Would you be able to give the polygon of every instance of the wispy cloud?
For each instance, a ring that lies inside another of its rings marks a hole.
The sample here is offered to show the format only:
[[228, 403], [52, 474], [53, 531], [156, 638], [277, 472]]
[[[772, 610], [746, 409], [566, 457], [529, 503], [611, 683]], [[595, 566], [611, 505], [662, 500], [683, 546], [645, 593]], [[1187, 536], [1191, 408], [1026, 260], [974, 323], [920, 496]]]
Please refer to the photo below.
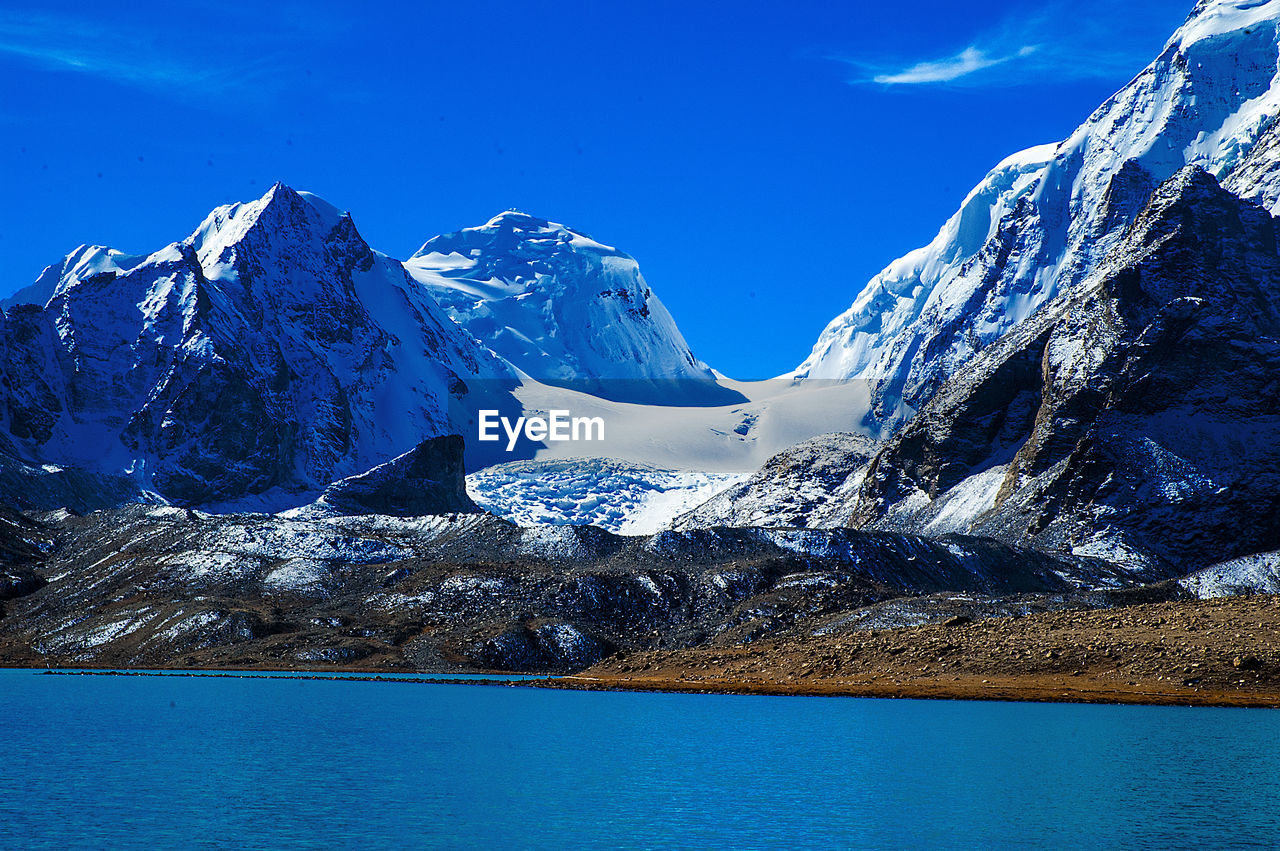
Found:
[[1151, 59], [1159, 44], [1177, 25], [1186, 10], [1165, 0], [1153, 0], [1160, 14], [1140, 15], [1128, 7], [1115, 7], [1102, 0], [1081, 0], [1070, 4], [1055, 0], [1032, 7], [1023, 6], [1018, 16], [996, 21], [950, 50], [930, 56], [831, 57], [851, 67], [850, 84], [895, 87], [940, 85], [961, 86], [1005, 86], [1088, 79], [1107, 79], [1137, 72]]
[[972, 46], [967, 47], [958, 54], [941, 60], [921, 62], [896, 72], [875, 74], [872, 79], [878, 84], [895, 85], [951, 82], [960, 78], [1035, 52], [1036, 46], [1026, 45], [1010, 54], [1002, 56], [992, 56], [985, 50]]
[[84, 74], [132, 87], [176, 94], [265, 94], [280, 63], [266, 44], [253, 44], [253, 38], [224, 39], [219, 47], [201, 50], [202, 44], [180, 43], [159, 24], [142, 20], [94, 19], [79, 15], [0, 10], [0, 57], [8, 57], [40, 70]]

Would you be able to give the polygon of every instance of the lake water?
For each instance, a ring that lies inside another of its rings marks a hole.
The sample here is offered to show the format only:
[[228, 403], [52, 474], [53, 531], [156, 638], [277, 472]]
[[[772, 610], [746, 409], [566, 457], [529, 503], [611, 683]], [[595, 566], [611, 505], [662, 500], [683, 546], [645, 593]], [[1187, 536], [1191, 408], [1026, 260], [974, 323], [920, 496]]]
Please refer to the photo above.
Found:
[[226, 678], [54, 676], [0, 669], [0, 847], [301, 847], [328, 848], [477, 847], [896, 847], [926, 844], [1165, 847], [1280, 844], [1280, 711], [963, 702], [566, 692], [490, 685]]

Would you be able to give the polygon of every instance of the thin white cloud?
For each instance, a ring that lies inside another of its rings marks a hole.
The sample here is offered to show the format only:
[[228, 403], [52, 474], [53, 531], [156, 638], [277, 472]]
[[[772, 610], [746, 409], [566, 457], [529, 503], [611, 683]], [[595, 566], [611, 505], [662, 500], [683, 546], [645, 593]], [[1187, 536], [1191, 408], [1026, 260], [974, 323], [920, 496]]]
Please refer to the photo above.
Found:
[[1136, 73], [1157, 54], [1159, 47], [1186, 15], [1185, 0], [1132, 0], [1121, 15], [1110, 0], [1045, 0], [1019, 8], [1018, 14], [991, 21], [986, 28], [970, 34], [959, 51], [930, 56], [832, 57], [853, 69], [850, 84], [904, 88], [916, 86], [1008, 86], [1093, 79], [1113, 79]]
[[905, 85], [950, 82], [971, 74], [1014, 59], [1028, 56], [1035, 52], [1036, 47], [1027, 45], [1010, 54], [1002, 56], [992, 56], [986, 51], [974, 46], [967, 47], [957, 55], [940, 60], [920, 62], [897, 72], [874, 74], [872, 82], [888, 85]]

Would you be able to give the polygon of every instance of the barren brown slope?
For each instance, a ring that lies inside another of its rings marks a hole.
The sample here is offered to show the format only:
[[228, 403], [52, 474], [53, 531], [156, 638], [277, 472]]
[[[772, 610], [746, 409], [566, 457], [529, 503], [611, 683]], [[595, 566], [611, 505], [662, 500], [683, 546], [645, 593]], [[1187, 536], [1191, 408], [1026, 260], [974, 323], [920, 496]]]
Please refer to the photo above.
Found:
[[1280, 706], [1280, 596], [1261, 596], [1203, 601], [1166, 602], [1095, 611], [1060, 611], [1021, 617], [927, 625], [883, 631], [847, 631], [819, 636], [800, 632], [744, 645], [616, 656], [558, 684], [567, 687], [718, 692], [1211, 705]]

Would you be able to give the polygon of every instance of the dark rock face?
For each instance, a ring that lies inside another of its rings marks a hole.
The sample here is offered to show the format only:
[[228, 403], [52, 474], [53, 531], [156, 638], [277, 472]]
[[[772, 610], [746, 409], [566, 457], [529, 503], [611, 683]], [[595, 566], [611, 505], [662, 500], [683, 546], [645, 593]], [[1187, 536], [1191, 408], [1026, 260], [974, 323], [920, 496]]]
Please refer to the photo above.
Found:
[[65, 508], [77, 514], [144, 500], [136, 484], [124, 477], [93, 473], [82, 470], [52, 466], [35, 467], [21, 462], [11, 455], [0, 450], [0, 501], [22, 511], [42, 511]]
[[[1030, 340], [1018, 350], [995, 362], [990, 370], [966, 370], [964, 374], [969, 377], [963, 400], [957, 402], [964, 410], [964, 417], [938, 416], [939, 407], [931, 405], [894, 441], [902, 462], [892, 467], [885, 467], [878, 456], [868, 473], [877, 486], [904, 494], [918, 483], [928, 485], [922, 488], [931, 499], [954, 486], [969, 475], [975, 467], [1015, 448], [1033, 424], [1041, 403], [1041, 363], [1048, 335], [1047, 331]], [[955, 408], [945, 407], [943, 412], [952, 412]]]
[[462, 436], [449, 435], [425, 441], [411, 451], [365, 473], [333, 484], [323, 494], [321, 501], [342, 514], [381, 514], [397, 516], [414, 516], [451, 513], [472, 513], [481, 511], [466, 493]]
[[[10, 600], [32, 594], [46, 584], [45, 579], [30, 566], [39, 561], [51, 546], [44, 528], [0, 503], [0, 601]], [[0, 603], [0, 618], [5, 615], [5, 608]]]
[[1226, 192], [1205, 172], [1189, 166], [1158, 187], [1122, 241], [1083, 286], [1055, 300], [965, 366], [876, 457], [857, 497], [852, 523], [861, 527], [910, 529], [919, 525], [921, 495], [934, 502], [977, 473], [998, 474], [998, 491], [964, 530], [1063, 550], [1108, 541], [1114, 556], [1158, 566], [1167, 575], [1280, 545], [1280, 270], [1276, 222], [1265, 211]]
[[44, 528], [6, 505], [0, 501], [0, 566], [22, 565], [38, 560], [51, 545]]
[[611, 655], [614, 649], [610, 643], [587, 633], [570, 623], [562, 621], [551, 621], [534, 626], [516, 625], [471, 647], [468, 655], [479, 667], [508, 671], [570, 671], [581, 670]]
[[34, 592], [47, 583], [43, 578], [33, 570], [11, 567], [0, 567], [0, 600], [7, 600], [25, 596]]

